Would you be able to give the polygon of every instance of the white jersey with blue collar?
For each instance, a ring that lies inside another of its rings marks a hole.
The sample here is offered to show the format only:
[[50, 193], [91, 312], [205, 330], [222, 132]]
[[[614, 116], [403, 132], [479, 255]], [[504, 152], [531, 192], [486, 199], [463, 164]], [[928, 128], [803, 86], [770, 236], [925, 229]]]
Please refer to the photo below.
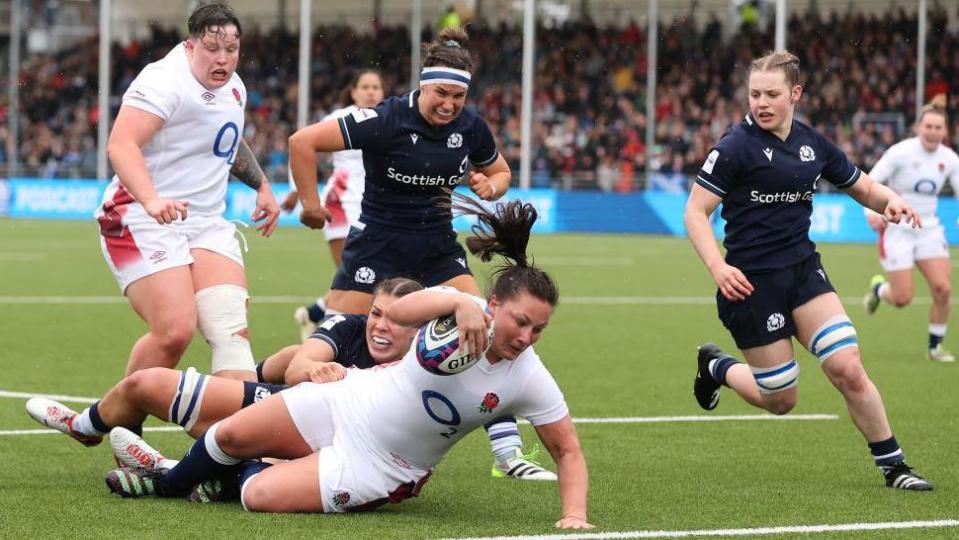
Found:
[[[456, 442], [475, 429], [498, 417], [506, 415], [523, 416], [535, 426], [557, 422], [568, 414], [568, 408], [559, 387], [531, 346], [513, 360], [501, 360], [492, 365], [485, 357], [470, 369], [454, 375], [440, 376], [426, 371], [417, 361], [415, 343], [400, 362], [367, 370], [350, 370], [346, 378], [329, 386], [334, 422], [338, 429], [345, 429], [388, 462], [405, 463], [426, 471], [436, 465]], [[485, 300], [468, 295], [485, 309]]]
[[[886, 150], [869, 174], [875, 180], [886, 184], [905, 199], [918, 213], [924, 227], [930, 227], [940, 224], [936, 213], [938, 195], [947, 180], [951, 183], [954, 192], [959, 193], [959, 156], [951, 149], [941, 144], [933, 153], [924, 149], [918, 137], [913, 137], [895, 144]], [[912, 226], [900, 222], [899, 226]]]
[[[181, 42], [162, 59], [147, 65], [132, 82], [122, 97], [122, 105], [137, 108], [162, 118], [164, 124], [141, 150], [155, 190], [160, 197], [188, 201], [190, 212], [205, 214], [223, 214], [229, 174], [244, 128], [244, 110], [247, 99], [246, 88], [235, 72], [228, 83], [217, 89], [207, 89], [194, 77], [189, 64], [185, 47]], [[115, 175], [104, 196], [104, 202], [112, 200], [123, 187]]]

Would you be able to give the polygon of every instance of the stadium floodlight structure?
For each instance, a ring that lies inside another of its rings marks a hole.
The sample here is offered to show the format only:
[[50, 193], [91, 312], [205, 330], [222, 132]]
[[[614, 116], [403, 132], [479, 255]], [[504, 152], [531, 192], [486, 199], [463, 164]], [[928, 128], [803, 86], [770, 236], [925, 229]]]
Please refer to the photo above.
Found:
[[775, 51], [781, 52], [786, 50], [786, 25], [787, 19], [786, 4], [787, 0], [776, 0], [775, 23]]
[[927, 0], [919, 0], [918, 12], [917, 61], [917, 72], [916, 95], [915, 103], [916, 109], [916, 120], [918, 121], [925, 99], [925, 65], [926, 49], [927, 25]]
[[19, 79], [21, 28], [21, 0], [11, 0], [10, 21], [10, 35], [8, 85], [8, 121], [7, 156], [7, 177], [17, 176], [18, 160], [18, 146], [19, 94], [18, 87]]
[[312, 63], [312, 0], [300, 0], [300, 26], [297, 107], [297, 128], [301, 129], [309, 125], [309, 103], [311, 95], [310, 72], [310, 67]]
[[657, 84], [658, 34], [658, 0], [649, 0], [647, 17], [648, 21], [647, 64], [646, 113], [646, 130], [645, 137], [646, 141], [645, 156], [645, 173], [647, 182], [653, 172], [652, 162], [655, 140], [655, 99]]
[[97, 178], [102, 180], [108, 178], [108, 168], [106, 148], [111, 117], [109, 104], [110, 92], [110, 44], [112, 32], [110, 23], [111, 7], [111, 0], [100, 0], [99, 19], [98, 90], [97, 158]]
[[524, 0], [523, 36], [522, 80], [521, 95], [521, 140], [520, 187], [527, 190], [531, 184], [532, 146], [532, 99], [533, 76], [535, 69], [534, 59], [535, 53], [535, 0]]

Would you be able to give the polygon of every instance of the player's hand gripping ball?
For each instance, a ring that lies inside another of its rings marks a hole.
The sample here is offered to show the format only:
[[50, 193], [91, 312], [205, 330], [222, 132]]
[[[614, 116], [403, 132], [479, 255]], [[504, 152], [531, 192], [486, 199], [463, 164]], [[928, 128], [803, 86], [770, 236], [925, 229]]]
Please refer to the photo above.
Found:
[[433, 374], [444, 376], [459, 373], [476, 364], [479, 359], [484, 356], [493, 340], [494, 332], [493, 325], [489, 324], [487, 347], [483, 354], [472, 357], [459, 348], [459, 334], [454, 313], [431, 320], [423, 325], [417, 333], [415, 341], [417, 360], [422, 367]]

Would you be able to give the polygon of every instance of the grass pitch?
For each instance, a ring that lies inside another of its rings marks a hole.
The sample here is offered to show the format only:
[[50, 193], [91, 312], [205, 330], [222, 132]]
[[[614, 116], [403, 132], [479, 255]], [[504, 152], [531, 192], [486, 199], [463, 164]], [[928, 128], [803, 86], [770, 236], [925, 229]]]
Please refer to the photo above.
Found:
[[[834, 420], [623, 423], [580, 423], [577, 427], [590, 466], [590, 520], [598, 533], [695, 530], [956, 519], [959, 477], [954, 457], [959, 439], [955, 393], [958, 365], [937, 364], [924, 359], [929, 294], [924, 284], [917, 284], [917, 304], [898, 312], [884, 305], [874, 317], [866, 317], [857, 301], [879, 262], [872, 246], [820, 245], [827, 269], [857, 327], [867, 370], [882, 392], [894, 429], [911, 463], [936, 484], [933, 493], [907, 493], [884, 488], [864, 442], [849, 420], [841, 397], [826, 381], [813, 357], [801, 350], [800, 404], [792, 414], [837, 414]], [[23, 398], [1, 398], [0, 415], [0, 537], [307, 537], [402, 539], [552, 534], [560, 512], [555, 485], [491, 479], [487, 441], [483, 433], [474, 433], [451, 451], [419, 498], [365, 515], [265, 515], [244, 513], [238, 504], [197, 505], [177, 500], [121, 500], [108, 494], [101, 478], [113, 464], [107, 444], [90, 450], [60, 435], [6, 433], [40, 428], [25, 414]], [[690, 394], [696, 344], [710, 339], [731, 350], [734, 344], [716, 317], [712, 282], [685, 239], [634, 236], [559, 235], [534, 237], [529, 251], [560, 283], [561, 303], [537, 350], [563, 389], [574, 416], [587, 419], [703, 415]], [[0, 297], [1, 391], [99, 397], [122, 376], [130, 347], [145, 329], [121, 296], [100, 254], [94, 223], [0, 221]], [[254, 352], [259, 359], [297, 339], [291, 311], [327, 288], [333, 269], [320, 232], [281, 228], [273, 239], [249, 237], [250, 325]], [[959, 538], [959, 526], [940, 528], [819, 533], [816, 538]], [[183, 433], [147, 433], [147, 438], [169, 456], [184, 452], [192, 441]], [[197, 336], [181, 365], [209, 369], [208, 346]], [[759, 415], [725, 390], [719, 407], [712, 415]], [[959, 331], [946, 337], [947, 348], [959, 350]], [[527, 447], [537, 438], [529, 426], [521, 427]], [[473, 259], [481, 283], [490, 273]], [[785, 531], [768, 537], [796, 537]]]

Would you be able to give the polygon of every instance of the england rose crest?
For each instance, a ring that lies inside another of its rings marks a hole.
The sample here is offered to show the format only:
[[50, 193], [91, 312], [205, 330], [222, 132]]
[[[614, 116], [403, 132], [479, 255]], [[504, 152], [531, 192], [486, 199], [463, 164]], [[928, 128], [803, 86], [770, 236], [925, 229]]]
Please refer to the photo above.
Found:
[[479, 411], [483, 413], [490, 413], [499, 405], [500, 401], [499, 397], [494, 393], [490, 392], [485, 395], [481, 404], [478, 408]]

